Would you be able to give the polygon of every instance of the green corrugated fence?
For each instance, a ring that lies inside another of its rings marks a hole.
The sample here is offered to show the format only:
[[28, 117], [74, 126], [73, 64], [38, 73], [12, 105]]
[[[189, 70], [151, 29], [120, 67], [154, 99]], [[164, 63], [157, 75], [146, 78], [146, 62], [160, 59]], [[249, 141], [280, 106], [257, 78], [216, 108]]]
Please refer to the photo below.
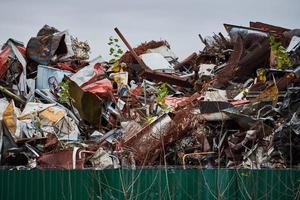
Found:
[[74, 200], [99, 199], [111, 200], [130, 199], [137, 200], [164, 199], [168, 200], [173, 199], [181, 199], [185, 200], [190, 199], [227, 199], [231, 200], [252, 199], [277, 199], [279, 200], [300, 199], [300, 170], [294, 169], [270, 170], [272, 169], [254, 170], [214, 169], [126, 169], [108, 169], [106, 170], [44, 170], [16, 171], [0, 170], [0, 200], [59, 200], [70, 199]]

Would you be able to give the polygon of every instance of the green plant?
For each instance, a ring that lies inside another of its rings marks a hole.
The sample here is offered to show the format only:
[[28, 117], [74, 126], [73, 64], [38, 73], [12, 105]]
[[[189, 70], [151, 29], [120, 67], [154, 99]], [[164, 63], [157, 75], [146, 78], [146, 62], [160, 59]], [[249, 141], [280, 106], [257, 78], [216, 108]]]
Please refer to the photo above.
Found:
[[119, 44], [119, 40], [117, 38], [113, 38], [112, 35], [109, 39], [109, 42], [106, 44], [108, 44], [110, 48], [109, 51], [109, 55], [113, 57], [113, 58], [110, 59], [109, 63], [113, 63], [117, 61], [123, 53], [123, 51], [120, 46]]
[[112, 35], [109, 39], [109, 42], [106, 44], [108, 44], [110, 48], [109, 49], [109, 54], [111, 57], [110, 61], [109, 59], [109, 65], [110, 63], [113, 67], [112, 70], [116, 72], [120, 71], [120, 69], [126, 67], [126, 64], [124, 63], [119, 63], [119, 60], [122, 55], [123, 55], [123, 51], [120, 46], [119, 44], [119, 40], [117, 38], [113, 38]]
[[41, 122], [40, 118], [36, 117], [33, 124], [34, 124], [34, 127], [39, 129], [41, 126]]
[[69, 91], [69, 87], [70, 81], [71, 80], [65, 79], [60, 83], [59, 84], [60, 88], [61, 87], [59, 91], [59, 101], [60, 101], [64, 103], [69, 102], [69, 101], [71, 98]]
[[146, 117], [145, 120], [145, 124], [148, 124], [146, 125], [150, 124], [155, 121], [156, 118], [153, 116], [150, 115]]
[[168, 105], [164, 102], [165, 98], [168, 94], [168, 88], [166, 83], [162, 83], [158, 88], [158, 90], [156, 94], [156, 96], [155, 103], [156, 103], [164, 110], [166, 110], [168, 107]]
[[286, 66], [291, 67], [292, 65], [292, 63], [290, 59], [288, 54], [283, 46], [281, 46], [281, 43], [276, 41], [276, 39], [272, 36], [270, 36], [270, 44], [273, 55], [274, 53], [275, 59], [275, 64], [277, 68], [282, 69], [286, 67]]

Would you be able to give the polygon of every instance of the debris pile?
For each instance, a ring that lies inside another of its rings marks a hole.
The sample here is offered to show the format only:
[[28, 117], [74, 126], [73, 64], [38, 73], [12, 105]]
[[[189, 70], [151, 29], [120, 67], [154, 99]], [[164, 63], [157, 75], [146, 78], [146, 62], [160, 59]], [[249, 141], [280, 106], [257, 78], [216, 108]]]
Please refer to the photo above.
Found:
[[[10, 38], [2, 47], [0, 55], [0, 119], [0, 160], [2, 168], [52, 168], [75, 169], [93, 168], [97, 169], [127, 167], [160, 166], [250, 168], [280, 168], [295, 167], [300, 164], [300, 29], [292, 30], [259, 22], [251, 22], [249, 27], [224, 24], [228, 37], [220, 33], [209, 37], [198, 36], [205, 46], [203, 50], [192, 54], [180, 62], [167, 41], [150, 41], [133, 48], [117, 28], [115, 30], [120, 39], [111, 37], [109, 41], [111, 60], [106, 61], [99, 57], [89, 61], [90, 48], [88, 43], [82, 41], [65, 31], [60, 31], [53, 27], [46, 25], [31, 38], [26, 46], [22, 43]], [[121, 40], [129, 50], [124, 53], [120, 46]]]

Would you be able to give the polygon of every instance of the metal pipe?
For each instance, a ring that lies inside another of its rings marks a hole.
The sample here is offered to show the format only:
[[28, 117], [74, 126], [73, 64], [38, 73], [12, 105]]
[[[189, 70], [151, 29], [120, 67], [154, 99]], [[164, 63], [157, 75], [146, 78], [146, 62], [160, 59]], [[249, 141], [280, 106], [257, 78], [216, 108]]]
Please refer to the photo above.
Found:
[[141, 67], [145, 70], [145, 69], [149, 69], [150, 70], [142, 60], [136, 53], [126, 39], [123, 35], [119, 30], [118, 28], [114, 28], [115, 31], [118, 35], [129, 50], [132, 55], [136, 60]]

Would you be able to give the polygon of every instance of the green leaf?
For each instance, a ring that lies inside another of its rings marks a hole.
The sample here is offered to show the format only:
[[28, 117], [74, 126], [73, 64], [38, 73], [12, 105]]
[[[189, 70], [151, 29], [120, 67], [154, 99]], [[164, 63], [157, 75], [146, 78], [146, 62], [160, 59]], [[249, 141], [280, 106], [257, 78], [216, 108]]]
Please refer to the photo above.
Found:
[[292, 63], [289, 57], [289, 54], [288, 54], [283, 46], [281, 46], [281, 43], [276, 41], [276, 39], [272, 36], [268, 39], [270, 40], [270, 44], [272, 51], [272, 52], [275, 57], [275, 63], [277, 68], [283, 68], [287, 66], [289, 67], [292, 66]]
[[118, 49], [117, 53], [119, 54], [123, 54], [123, 53], [122, 49]]
[[164, 84], [161, 84], [158, 90], [158, 94], [157, 95], [162, 98], [165, 98], [168, 94], [168, 89], [166, 83], [162, 83]]
[[114, 53], [115, 49], [114, 48], [110, 48], [110, 55], [112, 55]]
[[126, 63], [123, 62], [120, 64], [121, 68], [125, 68], [126, 67]]
[[152, 116], [147, 116], [146, 119], [146, 124], [150, 124], [156, 119]]
[[70, 81], [68, 80], [64, 81], [63, 81], [58, 85], [61, 87], [59, 91], [59, 92], [60, 98], [59, 96], [59, 101], [64, 102], [68, 102], [69, 98], [70, 100], [69, 87]]
[[116, 38], [113, 40], [116, 42], [118, 42], [118, 39]]
[[168, 90], [167, 85], [168, 84], [164, 83], [160, 85], [157, 92], [155, 102], [164, 110], [168, 109], [167, 103], [166, 105], [164, 101], [164, 100], [167, 95], [168, 95]]
[[110, 58], [109, 63], [115, 63], [116, 61], [116, 59], [114, 58], [112, 59], [111, 60]]
[[168, 109], [168, 105], [164, 103], [163, 102], [160, 106], [163, 110], [167, 110]]

